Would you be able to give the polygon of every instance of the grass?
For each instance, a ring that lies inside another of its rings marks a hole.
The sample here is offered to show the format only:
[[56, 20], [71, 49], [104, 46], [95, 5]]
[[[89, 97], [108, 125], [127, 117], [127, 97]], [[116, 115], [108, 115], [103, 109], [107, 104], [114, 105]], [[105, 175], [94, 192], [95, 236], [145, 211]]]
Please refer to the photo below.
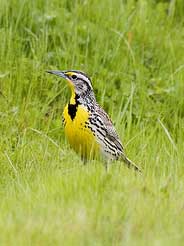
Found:
[[[184, 140], [184, 99], [183, 95], [184, 87], [184, 36], [183, 23], [184, 5], [182, 0], [160, 1], [153, 0], [125, 1], [55, 1], [0, 0], [0, 7], [0, 178], [0, 245], [182, 245], [184, 238], [184, 208]], [[107, 174], [101, 162], [93, 161], [84, 167], [79, 157], [70, 148], [65, 140], [61, 119], [62, 110], [69, 97], [69, 91], [64, 81], [44, 73], [48, 69], [80, 69], [88, 73], [92, 78], [95, 92], [98, 101], [110, 115], [125, 146], [128, 156], [143, 168], [143, 176], [137, 175], [118, 163], [111, 166]]]

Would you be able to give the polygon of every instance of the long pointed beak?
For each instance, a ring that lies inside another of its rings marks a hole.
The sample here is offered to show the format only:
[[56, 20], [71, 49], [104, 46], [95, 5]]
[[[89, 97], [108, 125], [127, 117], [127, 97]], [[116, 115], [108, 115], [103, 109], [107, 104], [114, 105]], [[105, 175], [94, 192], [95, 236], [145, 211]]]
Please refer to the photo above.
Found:
[[56, 75], [65, 79], [69, 80], [68, 76], [67, 75], [66, 76], [64, 72], [57, 70], [59, 71], [55, 70], [48, 70], [45, 72]]

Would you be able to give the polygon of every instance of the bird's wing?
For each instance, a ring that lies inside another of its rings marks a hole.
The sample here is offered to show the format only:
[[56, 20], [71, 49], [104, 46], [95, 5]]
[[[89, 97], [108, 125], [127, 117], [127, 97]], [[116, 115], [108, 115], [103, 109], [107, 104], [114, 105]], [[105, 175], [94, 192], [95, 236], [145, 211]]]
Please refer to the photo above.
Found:
[[101, 126], [105, 129], [106, 135], [105, 137], [109, 140], [115, 144], [118, 150], [118, 152], [123, 153], [124, 153], [124, 150], [119, 137], [113, 124], [111, 120], [107, 114], [101, 107], [97, 105], [96, 110], [95, 109], [98, 118], [98, 115], [100, 120], [101, 120]]
[[100, 124], [101, 133], [104, 137], [104, 140], [107, 139], [112, 148], [113, 147], [116, 152], [117, 156], [117, 158], [119, 157], [126, 163], [129, 168], [131, 167], [135, 170], [141, 172], [141, 169], [134, 163], [130, 160], [129, 160], [125, 154], [125, 152], [120, 140], [120, 139], [115, 129], [111, 120], [105, 111], [97, 104], [92, 115], [93, 115], [93, 120], [92, 118], [90, 119], [94, 121], [93, 122], [93, 124], [97, 126], [98, 129]]
[[106, 134], [105, 138], [107, 138], [112, 143], [116, 146], [118, 156], [122, 158], [122, 160], [126, 163], [129, 168], [133, 168], [136, 172], [137, 171], [141, 172], [141, 169], [125, 155], [125, 152], [120, 140], [120, 139], [115, 129], [111, 120], [105, 111], [97, 105], [96, 112], [97, 118], [98, 116], [101, 121], [101, 125], [105, 130]]

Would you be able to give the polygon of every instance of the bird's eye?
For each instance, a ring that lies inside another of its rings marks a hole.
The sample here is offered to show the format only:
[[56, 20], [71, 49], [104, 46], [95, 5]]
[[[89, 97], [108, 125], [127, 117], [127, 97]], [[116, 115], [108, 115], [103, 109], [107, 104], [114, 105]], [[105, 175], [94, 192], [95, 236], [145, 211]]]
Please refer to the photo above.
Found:
[[70, 76], [73, 78], [71, 79], [76, 79], [78, 77], [75, 75]]

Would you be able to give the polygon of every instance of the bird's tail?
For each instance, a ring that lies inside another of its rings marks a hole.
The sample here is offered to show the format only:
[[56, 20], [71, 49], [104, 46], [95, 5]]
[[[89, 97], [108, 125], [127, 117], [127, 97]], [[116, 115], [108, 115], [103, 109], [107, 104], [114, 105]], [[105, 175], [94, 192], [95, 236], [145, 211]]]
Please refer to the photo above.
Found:
[[142, 173], [141, 169], [133, 162], [125, 156], [122, 156], [122, 159], [128, 167], [129, 168], [135, 169], [134, 170], [139, 172]]

